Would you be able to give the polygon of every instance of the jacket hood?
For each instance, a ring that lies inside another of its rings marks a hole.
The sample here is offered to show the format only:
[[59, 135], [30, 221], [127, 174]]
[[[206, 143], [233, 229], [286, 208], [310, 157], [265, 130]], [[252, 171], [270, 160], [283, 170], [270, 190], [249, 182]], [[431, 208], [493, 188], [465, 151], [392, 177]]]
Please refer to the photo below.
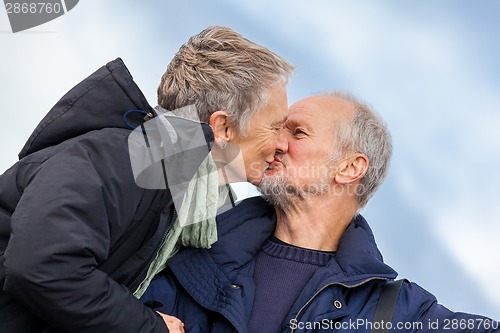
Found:
[[19, 154], [20, 159], [39, 150], [58, 144], [64, 141], [91, 131], [106, 128], [130, 128], [129, 124], [137, 125], [143, 122], [143, 114], [136, 112], [130, 113], [125, 117], [125, 113], [130, 110], [141, 110], [145, 113], [155, 113], [136, 84], [122, 60], [118, 58], [99, 69], [74, 87], [61, 98], [42, 120], [33, 132]]

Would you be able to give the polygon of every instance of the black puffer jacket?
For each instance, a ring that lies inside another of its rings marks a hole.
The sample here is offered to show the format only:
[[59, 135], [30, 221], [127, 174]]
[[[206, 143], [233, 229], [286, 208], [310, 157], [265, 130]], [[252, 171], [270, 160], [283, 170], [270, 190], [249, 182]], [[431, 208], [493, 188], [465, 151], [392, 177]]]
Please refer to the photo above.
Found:
[[[144, 122], [143, 115], [137, 112], [129, 113], [125, 122], [124, 115], [128, 110], [141, 110], [154, 113], [121, 60], [117, 59], [104, 66], [72, 89], [58, 102], [37, 127], [20, 153], [20, 161], [0, 176], [0, 287], [0, 332], [9, 333], [52, 331], [67, 332], [167, 332], [164, 322], [134, 297], [131, 293], [139, 284], [173, 217], [174, 211], [170, 191], [145, 189], [136, 185], [132, 171], [127, 142], [131, 130], [126, 123], [138, 125]], [[208, 126], [202, 125], [208, 141], [213, 140]]]

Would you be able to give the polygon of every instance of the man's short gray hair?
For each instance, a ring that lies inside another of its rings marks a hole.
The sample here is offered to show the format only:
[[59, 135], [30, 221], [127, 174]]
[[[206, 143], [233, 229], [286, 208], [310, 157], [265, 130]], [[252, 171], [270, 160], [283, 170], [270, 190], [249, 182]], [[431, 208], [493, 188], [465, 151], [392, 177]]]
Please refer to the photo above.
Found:
[[[366, 155], [369, 161], [369, 167], [365, 175], [361, 180], [359, 188], [357, 191], [358, 211], [364, 207], [384, 180], [387, 174], [392, 154], [392, 141], [391, 136], [385, 124], [379, 115], [363, 102], [351, 94], [345, 92], [334, 91], [332, 92], [324, 93], [329, 96], [340, 98], [354, 105], [355, 111], [348, 123], [337, 124], [335, 129], [338, 145], [336, 148], [340, 149], [340, 154], [344, 155], [349, 153], [356, 152], [362, 153]], [[338, 157], [338, 151], [332, 155]]]
[[217, 26], [207, 28], [198, 34], [190, 38], [188, 42], [181, 46], [162, 77], [158, 90], [158, 104], [164, 108], [172, 111], [188, 105], [195, 105], [199, 120], [208, 123], [210, 117], [213, 112], [220, 110], [226, 111], [229, 115], [230, 119], [244, 135], [251, 115], [266, 105], [269, 99], [269, 90], [281, 83], [286, 84], [293, 71], [293, 67], [285, 60], [266, 48], [252, 42], [230, 28]]

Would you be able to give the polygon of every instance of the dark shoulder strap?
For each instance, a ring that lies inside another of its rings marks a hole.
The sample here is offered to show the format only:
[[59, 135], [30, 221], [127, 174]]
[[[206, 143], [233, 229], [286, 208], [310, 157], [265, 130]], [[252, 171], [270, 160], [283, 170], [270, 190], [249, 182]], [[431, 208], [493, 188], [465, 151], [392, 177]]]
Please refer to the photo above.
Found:
[[401, 280], [391, 281], [386, 283], [382, 288], [381, 294], [378, 303], [373, 321], [373, 327], [370, 333], [387, 333], [389, 330], [386, 325], [379, 325], [383, 322], [386, 323], [392, 321], [392, 317], [402, 284], [405, 279], [399, 279]]

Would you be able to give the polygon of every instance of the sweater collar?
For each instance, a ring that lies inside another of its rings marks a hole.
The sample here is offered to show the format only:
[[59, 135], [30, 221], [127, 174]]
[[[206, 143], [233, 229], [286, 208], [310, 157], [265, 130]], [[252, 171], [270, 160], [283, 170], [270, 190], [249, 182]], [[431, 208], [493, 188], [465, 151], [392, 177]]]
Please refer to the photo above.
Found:
[[290, 261], [322, 267], [327, 265], [331, 259], [335, 256], [335, 252], [331, 252], [314, 250], [298, 247], [281, 241], [273, 236], [265, 242], [261, 251], [270, 256], [280, 259], [285, 259]]

